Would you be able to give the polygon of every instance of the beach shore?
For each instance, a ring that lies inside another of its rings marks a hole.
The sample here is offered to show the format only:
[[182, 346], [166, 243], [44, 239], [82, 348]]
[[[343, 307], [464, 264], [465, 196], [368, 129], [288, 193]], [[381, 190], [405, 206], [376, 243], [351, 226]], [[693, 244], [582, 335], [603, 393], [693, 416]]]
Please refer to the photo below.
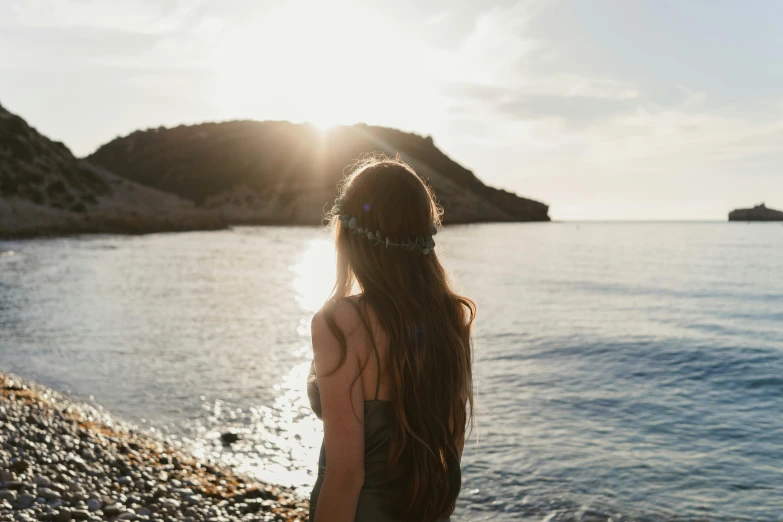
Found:
[[232, 471], [221, 463], [200, 461], [172, 441], [145, 433], [93, 406], [76, 401], [60, 393], [14, 375], [0, 372], [0, 521], [23, 521], [48, 520], [53, 522], [114, 520], [127, 521], [303, 521], [307, 520], [308, 503], [293, 491], [282, 487], [257, 483]]

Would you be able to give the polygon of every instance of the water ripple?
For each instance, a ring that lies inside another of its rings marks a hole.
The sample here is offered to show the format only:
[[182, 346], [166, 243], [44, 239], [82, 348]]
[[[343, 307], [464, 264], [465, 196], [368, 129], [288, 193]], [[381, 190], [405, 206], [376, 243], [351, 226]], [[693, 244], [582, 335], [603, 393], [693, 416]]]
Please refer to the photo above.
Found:
[[[447, 228], [438, 248], [462, 289], [480, 306], [476, 334], [477, 426], [464, 454], [464, 488], [454, 520], [605, 521], [780, 521], [783, 509], [783, 316], [780, 311], [783, 300], [783, 234], [778, 226], [732, 226], [728, 224], [479, 225]], [[330, 290], [333, 251], [323, 231], [306, 228], [240, 227], [227, 231], [130, 237], [104, 236], [0, 242], [0, 366], [86, 398], [92, 396], [109, 409], [140, 424], [186, 440], [197, 452], [216, 456], [261, 479], [290, 483], [306, 491], [312, 483], [322, 427], [308, 407], [304, 384], [310, 361], [309, 320]], [[220, 435], [230, 429], [241, 438], [232, 446], [224, 445]]]

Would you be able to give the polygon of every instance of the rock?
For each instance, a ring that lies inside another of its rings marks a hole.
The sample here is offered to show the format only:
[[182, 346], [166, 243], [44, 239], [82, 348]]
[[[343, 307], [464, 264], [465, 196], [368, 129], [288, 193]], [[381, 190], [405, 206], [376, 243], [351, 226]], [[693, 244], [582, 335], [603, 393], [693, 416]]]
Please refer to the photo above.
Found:
[[9, 466], [10, 470], [14, 472], [23, 473], [30, 467], [30, 463], [24, 459], [20, 459]]
[[134, 480], [129, 476], [123, 476], [118, 479], [118, 483], [122, 486], [131, 484]]
[[83, 520], [89, 518], [90, 516], [88, 511], [79, 509], [75, 509], [71, 511], [71, 515], [73, 519], [79, 520]]
[[59, 492], [52, 489], [44, 488], [38, 488], [38, 496], [47, 500], [51, 500], [60, 499], [61, 495]]
[[102, 502], [94, 498], [91, 498], [87, 500], [87, 506], [89, 511], [92, 512], [96, 511], [102, 508]]
[[225, 432], [221, 434], [221, 440], [224, 444], [229, 445], [234, 443], [240, 440], [241, 436], [237, 433], [233, 432]]
[[129, 512], [125, 512], [120, 515], [115, 519], [118, 520], [136, 520], [138, 516], [134, 513]]
[[111, 504], [103, 507], [103, 513], [107, 516], [111, 517], [119, 514], [124, 511], [124, 507], [119, 504]]
[[66, 508], [61, 508], [53, 518], [54, 522], [70, 522], [72, 515], [70, 509]]
[[62, 495], [67, 494], [70, 490], [70, 488], [65, 486], [61, 484], [55, 483], [54, 484], [53, 482], [49, 484], [48, 488], [61, 494]]
[[36, 498], [32, 495], [26, 493], [19, 496], [14, 506], [18, 509], [25, 509], [29, 507], [34, 503]]
[[162, 501], [163, 505], [177, 509], [182, 505], [178, 501], [171, 498], [167, 498]]
[[40, 475], [35, 475], [34, 480], [35, 484], [40, 487], [50, 487], [52, 483], [49, 479]]
[[17, 494], [15, 491], [11, 490], [0, 490], [0, 499], [2, 499], [6, 500], [10, 503], [13, 504], [17, 499]]
[[3, 482], [14, 481], [16, 477], [14, 473], [9, 470], [2, 469], [4, 470], [0, 470], [0, 482]]
[[763, 203], [750, 209], [739, 209], [731, 211], [728, 217], [729, 221], [783, 221], [783, 211], [780, 211], [768, 208]]

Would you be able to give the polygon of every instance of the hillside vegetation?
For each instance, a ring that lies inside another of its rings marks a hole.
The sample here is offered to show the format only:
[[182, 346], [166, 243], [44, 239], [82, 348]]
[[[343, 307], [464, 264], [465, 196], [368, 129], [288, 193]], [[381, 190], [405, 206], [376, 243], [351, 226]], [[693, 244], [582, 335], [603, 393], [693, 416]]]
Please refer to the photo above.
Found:
[[422, 178], [430, 183], [445, 211], [444, 220], [448, 223], [491, 221], [548, 221], [548, 207], [544, 204], [487, 186], [472, 173], [452, 160], [438, 149], [430, 138], [386, 128], [363, 125], [337, 127], [325, 133], [310, 125], [285, 122], [232, 121], [138, 131], [102, 146], [86, 159], [130, 180], [178, 195], [206, 208], [222, 208], [230, 221], [318, 224], [324, 208], [335, 196], [335, 187], [347, 171], [346, 167], [368, 153], [384, 153], [390, 156], [398, 155], [413, 166]]
[[11, 237], [98, 232], [138, 233], [169, 230], [184, 230], [225, 227], [225, 223], [217, 213], [196, 209], [194, 204], [175, 195], [137, 184], [75, 157], [67, 147], [40, 134], [20, 117], [0, 106], [0, 237]]

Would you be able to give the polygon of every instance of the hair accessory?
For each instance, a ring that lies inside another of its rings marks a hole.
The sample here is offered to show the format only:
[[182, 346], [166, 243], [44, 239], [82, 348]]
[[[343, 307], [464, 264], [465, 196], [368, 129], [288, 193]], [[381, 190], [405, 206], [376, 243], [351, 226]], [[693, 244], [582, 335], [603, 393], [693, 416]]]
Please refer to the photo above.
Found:
[[418, 251], [425, 255], [434, 249], [435, 245], [433, 236], [437, 234], [437, 228], [435, 224], [431, 224], [429, 232], [429, 236], [425, 236], [410, 238], [402, 242], [396, 240], [392, 241], [388, 236], [384, 237], [378, 229], [374, 232], [370, 230], [359, 227], [357, 218], [346, 214], [343, 209], [343, 199], [337, 198], [331, 210], [332, 214], [338, 216], [343, 227], [352, 230], [354, 235], [360, 235], [370, 240], [374, 246], [383, 245], [387, 248], [392, 247], [396, 248], [401, 247], [409, 251]]

